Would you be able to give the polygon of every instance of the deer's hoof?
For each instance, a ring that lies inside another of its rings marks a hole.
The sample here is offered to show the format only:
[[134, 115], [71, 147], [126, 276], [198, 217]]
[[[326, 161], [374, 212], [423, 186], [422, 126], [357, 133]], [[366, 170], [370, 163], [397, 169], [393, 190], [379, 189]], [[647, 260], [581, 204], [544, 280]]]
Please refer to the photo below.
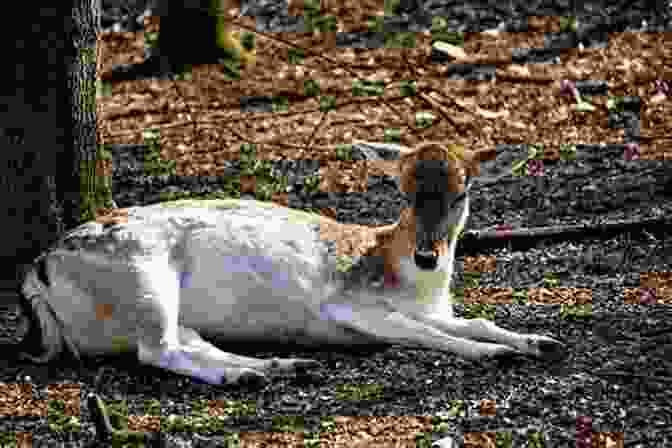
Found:
[[268, 383], [268, 378], [262, 373], [255, 370], [249, 369], [244, 369], [244, 370], [235, 382], [238, 385], [246, 387], [255, 388], [260, 388], [264, 386]]
[[304, 372], [308, 370], [317, 368], [322, 366], [322, 364], [316, 360], [300, 358], [274, 358], [269, 361], [267, 369], [269, 373], [279, 374], [283, 374]]
[[528, 342], [530, 346], [535, 348], [535, 355], [539, 358], [548, 361], [556, 361], [565, 358], [568, 354], [567, 345], [553, 338], [546, 336], [538, 336], [533, 340], [529, 340]]

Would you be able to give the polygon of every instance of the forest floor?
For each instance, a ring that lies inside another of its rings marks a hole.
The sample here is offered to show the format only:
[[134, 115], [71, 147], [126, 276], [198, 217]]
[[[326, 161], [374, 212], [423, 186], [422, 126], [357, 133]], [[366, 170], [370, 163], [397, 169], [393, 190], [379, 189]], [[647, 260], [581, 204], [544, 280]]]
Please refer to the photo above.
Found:
[[[503, 172], [527, 158], [532, 143], [539, 153], [533, 163], [523, 163], [523, 173], [473, 189], [469, 230], [526, 229], [629, 222], [620, 232], [553, 241], [531, 236], [526, 247], [498, 244], [460, 247], [454, 288], [463, 288], [464, 304], [455, 306], [458, 315], [492, 314], [499, 325], [522, 332], [545, 332], [569, 344], [570, 357], [553, 365], [530, 359], [508, 363], [471, 363], [445, 353], [393, 348], [371, 353], [247, 351], [257, 357], [290, 356], [317, 358], [324, 367], [292, 378], [278, 378], [260, 390], [208, 386], [139, 364], [132, 357], [89, 359], [79, 366], [67, 359], [48, 366], [0, 363], [2, 431], [18, 433], [21, 441], [32, 437], [33, 446], [79, 446], [95, 442], [95, 430], [83, 397], [92, 390], [105, 400], [126, 400], [129, 428], [152, 432], [176, 423], [151, 414], [176, 415], [184, 430], [167, 435], [174, 446], [225, 446], [227, 438], [239, 440], [239, 446], [416, 447], [449, 435], [467, 446], [531, 446], [578, 447], [577, 435], [592, 435], [592, 446], [666, 447], [672, 439], [672, 391], [672, 334], [668, 304], [672, 299], [667, 223], [672, 207], [672, 186], [668, 159], [672, 157], [672, 98], [659, 94], [655, 81], [672, 78], [672, 40], [662, 32], [641, 33], [641, 19], [652, 18], [646, 2], [626, 2], [632, 25], [614, 24], [611, 32], [560, 33], [560, 16], [573, 14], [560, 6], [538, 2], [510, 2], [516, 14], [535, 16], [515, 20], [498, 6], [443, 2], [426, 13], [447, 17], [449, 27], [471, 31], [433, 51], [430, 33], [415, 33], [415, 48], [337, 49], [330, 34], [260, 33], [256, 39], [257, 64], [240, 69], [240, 79], [230, 79], [220, 65], [193, 66], [190, 81], [158, 78], [112, 83], [98, 100], [98, 136], [113, 152], [113, 197], [121, 208], [191, 195], [243, 195], [326, 214], [344, 222], [381, 226], [395, 221], [405, 203], [386, 164], [366, 162], [340, 145], [355, 141], [394, 142], [408, 146], [427, 140], [441, 140], [471, 148], [498, 147], [498, 158], [484, 169]], [[144, 32], [102, 32], [100, 64], [103, 75], [115, 64], [142, 61]], [[382, 9], [382, 1], [353, 0], [325, 6], [321, 14], [338, 17], [340, 31], [365, 31], [366, 16]], [[159, 129], [158, 173], [147, 173], [147, 128]], [[576, 98], [562, 94], [560, 80], [572, 80], [593, 110], [578, 111]], [[293, 27], [293, 19], [270, 16], [256, 25]], [[386, 86], [362, 85], [363, 97], [352, 94], [355, 79], [376, 79]], [[288, 48], [306, 49], [301, 65], [288, 64]], [[321, 96], [312, 96], [303, 89], [307, 80], [318, 80]], [[403, 80], [415, 80], [415, 96], [405, 96]], [[240, 29], [255, 29], [254, 17], [237, 20]], [[158, 20], [146, 19], [147, 32], [158, 30]], [[241, 150], [241, 143], [256, 143], [255, 154]], [[484, 31], [505, 24], [517, 31]], [[242, 96], [262, 96], [254, 101], [241, 101]], [[56, 432], [57, 428], [79, 428], [74, 432]], [[359, 37], [364, 45], [376, 36]], [[612, 96], [631, 97], [620, 103]]]

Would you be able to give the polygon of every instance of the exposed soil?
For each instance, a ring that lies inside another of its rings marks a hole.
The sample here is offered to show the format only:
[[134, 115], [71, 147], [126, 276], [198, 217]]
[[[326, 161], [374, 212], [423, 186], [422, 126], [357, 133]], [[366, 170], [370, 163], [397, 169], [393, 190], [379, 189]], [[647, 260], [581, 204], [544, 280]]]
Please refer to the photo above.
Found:
[[[191, 82], [157, 78], [113, 83], [111, 95], [97, 98], [100, 140], [112, 146], [113, 195], [118, 207], [153, 203], [169, 194], [230, 192], [232, 188], [297, 208], [318, 210], [344, 222], [381, 226], [395, 221], [406, 202], [383, 163], [365, 163], [361, 148], [353, 149], [353, 162], [337, 158], [337, 145], [354, 141], [384, 142], [387, 129], [400, 129], [400, 144], [408, 146], [431, 138], [478, 148], [496, 145], [499, 156], [482, 169], [503, 173], [528, 154], [527, 143], [543, 144], [543, 176], [510, 176], [497, 183], [480, 183], [472, 191], [471, 231], [460, 248], [454, 287], [465, 288], [465, 303], [496, 303], [496, 323], [516, 331], [548, 333], [570, 345], [570, 357], [553, 365], [528, 359], [502, 363], [470, 363], [449, 354], [393, 348], [366, 354], [267, 350], [247, 352], [259, 357], [290, 356], [317, 358], [325, 366], [294, 378], [279, 378], [261, 390], [207, 386], [139, 364], [132, 358], [86, 360], [81, 367], [67, 359], [48, 367], [2, 361], [0, 381], [7, 384], [0, 406], [8, 417], [0, 421], [1, 430], [32, 433], [33, 446], [79, 446], [96, 441], [89, 410], [77, 403], [93, 390], [106, 400], [127, 399], [132, 429], [157, 431], [156, 418], [142, 418], [145, 399], [161, 400], [161, 414], [189, 415], [192, 400], [211, 400], [212, 414], [222, 407], [222, 400], [253, 400], [256, 404], [256, 415], [224, 419], [223, 429], [240, 433], [241, 446], [302, 446], [303, 434], [274, 431], [274, 416], [303, 415], [306, 431], [318, 431], [321, 419], [336, 416], [334, 430], [320, 434], [322, 446], [415, 446], [415, 432], [431, 432], [430, 441], [451, 435], [466, 446], [494, 446], [486, 432], [511, 432], [513, 446], [523, 446], [530, 431], [543, 432], [547, 447], [575, 447], [580, 417], [590, 417], [593, 446], [665, 447], [672, 438], [670, 313], [672, 251], [667, 246], [672, 190], [670, 176], [672, 99], [656, 95], [655, 80], [672, 79], [672, 40], [659, 30], [671, 30], [672, 15], [662, 2], [625, 2], [605, 8], [594, 2], [582, 2], [584, 10], [601, 13], [583, 17], [577, 33], [560, 33], [559, 16], [572, 14], [565, 2], [472, 2], [425, 2], [425, 12], [390, 19], [394, 28], [407, 24], [419, 27], [434, 15], [446, 16], [453, 30], [466, 30], [463, 47], [431, 52], [431, 34], [416, 33], [415, 49], [337, 49], [330, 34], [258, 33], [256, 65], [241, 69], [240, 80], [228, 80], [217, 65], [194, 66]], [[142, 61], [144, 33], [104, 32], [100, 35], [102, 76], [116, 64]], [[322, 14], [338, 16], [340, 31], [364, 31], [366, 16], [382, 10], [383, 0], [323, 2]], [[272, 161], [272, 175], [286, 174], [288, 189], [265, 196], [266, 179], [242, 176], [240, 144], [256, 142], [258, 159]], [[143, 172], [143, 129], [160, 128], [161, 159], [175, 161], [176, 175], [148, 175]], [[62, 436], [49, 430], [43, 399], [63, 399], [81, 419], [81, 433]], [[174, 446], [223, 446], [223, 433], [177, 433], [168, 440]], [[479, 233], [505, 229], [524, 230], [524, 246], [477, 242]], [[342, 384], [379, 385], [384, 393], [369, 400], [344, 400], [336, 394]], [[578, 80], [579, 93], [590, 96], [594, 112], [577, 113], [574, 98], [558, 93], [561, 79]], [[319, 80], [322, 95], [333, 95], [337, 110], [321, 113], [318, 98], [304, 95], [304, 80]], [[273, 13], [256, 19], [259, 29], [294, 30], [298, 19]], [[352, 81], [365, 78], [385, 81], [383, 96], [352, 96]], [[563, 231], [569, 225], [622, 224], [619, 230], [569, 238]], [[428, 417], [446, 414], [450, 400], [464, 400], [467, 411], [433, 428]], [[287, 96], [288, 110], [273, 112], [270, 100], [241, 102], [241, 96]], [[588, 318], [564, 318], [562, 305], [590, 304]], [[288, 44], [308, 50], [302, 66], [286, 63]], [[8, 309], [0, 337], [15, 338], [17, 317]], [[610, 95], [631, 96], [619, 113], [606, 108]], [[417, 96], [402, 97], [399, 80], [416, 80]], [[548, 239], [530, 229], [557, 227], [560, 241]], [[416, 113], [433, 112], [431, 127], [416, 126]], [[370, 33], [346, 39], [361, 46], [381, 38]], [[575, 159], [564, 161], [560, 144], [576, 144]], [[319, 192], [308, 189], [304, 181], [313, 173], [320, 179]], [[242, 29], [255, 30], [255, 18], [245, 16], [236, 22]], [[629, 160], [626, 143], [639, 143], [639, 159]], [[512, 304], [514, 293], [529, 289], [526, 304]], [[147, 18], [147, 31], [158, 30], [158, 19]], [[647, 292], [655, 292], [655, 303], [642, 304]], [[458, 304], [457, 315], [469, 314], [471, 308]], [[267, 10], [261, 1], [251, 9], [259, 14]], [[13, 383], [32, 384], [32, 395]], [[77, 384], [79, 389], [54, 385]]]

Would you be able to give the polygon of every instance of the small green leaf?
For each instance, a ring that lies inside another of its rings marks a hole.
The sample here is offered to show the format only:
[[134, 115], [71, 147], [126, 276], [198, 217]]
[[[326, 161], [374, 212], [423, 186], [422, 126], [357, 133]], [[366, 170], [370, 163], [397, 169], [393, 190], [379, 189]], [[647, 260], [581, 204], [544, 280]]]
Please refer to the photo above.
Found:
[[595, 110], [595, 106], [594, 106], [588, 101], [577, 97], [577, 101], [576, 110], [580, 112], [588, 112], [593, 111]]
[[576, 158], [576, 145], [568, 144], [561, 144], [560, 149], [560, 156], [562, 160], [568, 161], [575, 160]]
[[618, 96], [614, 96], [609, 98], [608, 97], [607, 106], [608, 110], [617, 111], [619, 112], [623, 110], [624, 102], [624, 101], [623, 97]]
[[566, 16], [568, 17], [560, 17], [560, 28], [561, 32], [575, 32], [577, 27], [577, 22], [576, 17], [570, 16]]
[[524, 159], [517, 162], [512, 166], [512, 174], [516, 176], [521, 176], [525, 174], [528, 160]]

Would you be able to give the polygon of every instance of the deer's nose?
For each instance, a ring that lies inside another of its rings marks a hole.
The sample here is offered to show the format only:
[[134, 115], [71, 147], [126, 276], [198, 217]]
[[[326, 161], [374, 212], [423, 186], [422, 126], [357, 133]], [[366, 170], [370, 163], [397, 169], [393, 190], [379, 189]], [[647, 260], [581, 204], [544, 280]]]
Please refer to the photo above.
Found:
[[423, 270], [430, 270], [432, 271], [436, 269], [438, 265], [438, 258], [433, 251], [420, 250], [416, 250], [414, 254], [414, 261], [417, 267]]

